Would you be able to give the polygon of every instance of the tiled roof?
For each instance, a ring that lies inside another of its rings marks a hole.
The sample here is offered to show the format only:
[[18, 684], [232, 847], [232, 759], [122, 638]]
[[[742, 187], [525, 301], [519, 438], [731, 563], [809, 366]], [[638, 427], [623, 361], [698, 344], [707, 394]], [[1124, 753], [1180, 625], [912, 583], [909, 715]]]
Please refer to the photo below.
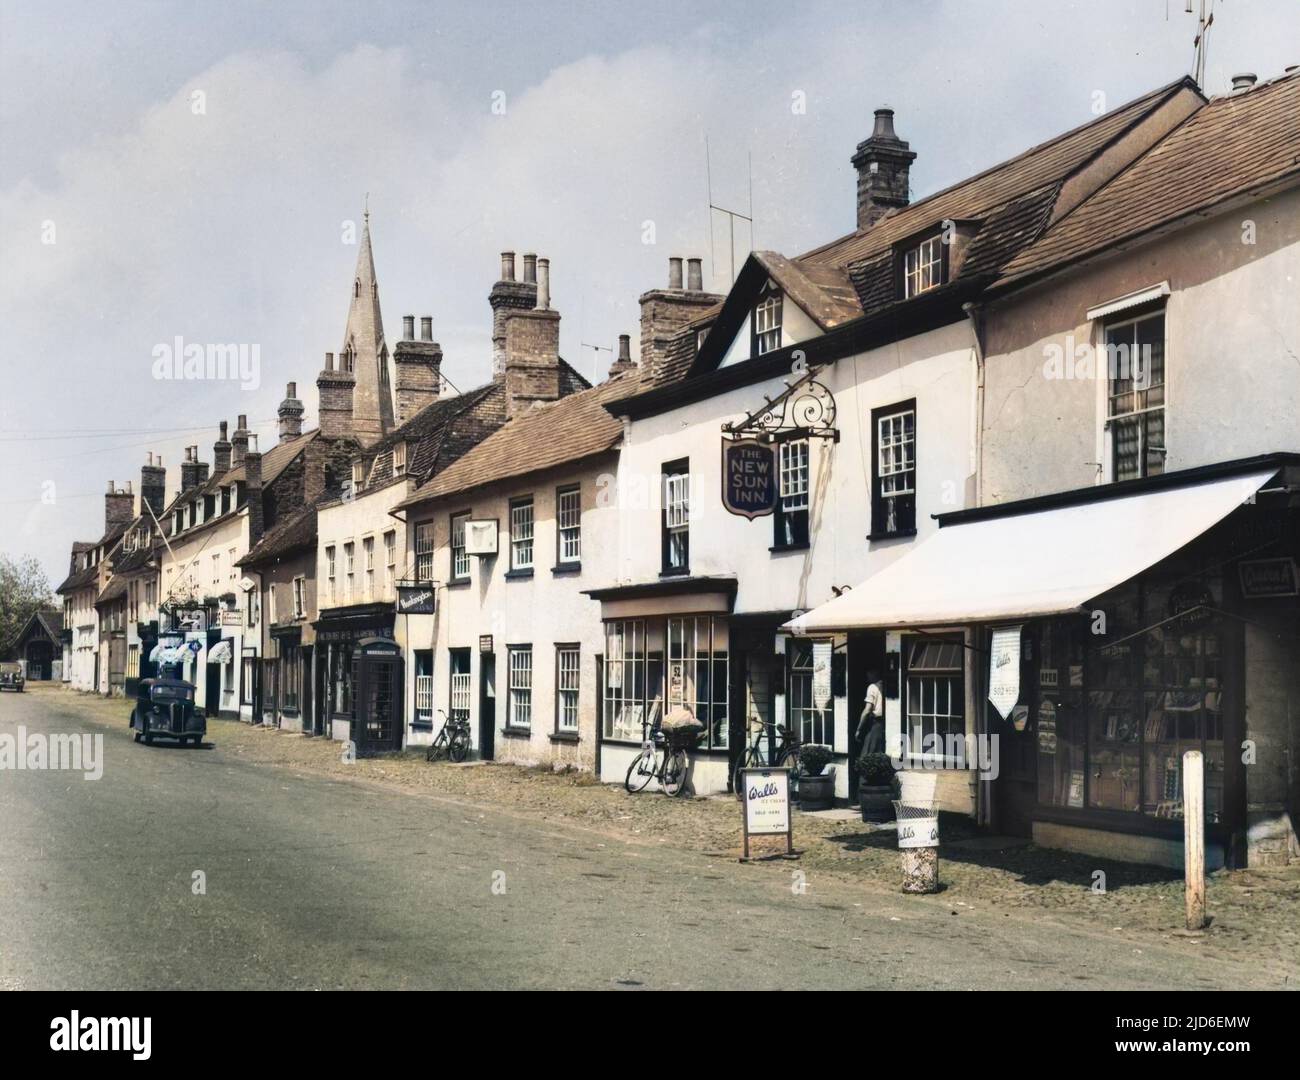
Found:
[[300, 509], [266, 533], [250, 552], [237, 562], [237, 566], [250, 566], [277, 561], [285, 556], [315, 547], [317, 532], [317, 507], [313, 504]]
[[418, 479], [426, 477], [435, 469], [448, 438], [454, 438], [455, 422], [471, 410], [476, 410], [485, 417], [496, 417], [497, 426], [505, 420], [504, 392], [500, 383], [492, 382], [452, 397], [442, 398], [427, 405], [394, 431], [367, 450], [367, 459], [375, 462], [367, 478], [367, 486], [376, 486], [393, 480], [392, 449], [399, 441], [408, 443], [407, 474]]
[[[287, 442], [279, 443], [263, 454], [261, 480], [264, 487], [273, 482], [320, 434], [319, 429], [312, 429]], [[216, 479], [223, 486], [247, 480], [246, 466], [242, 463]]]
[[786, 293], [825, 331], [861, 315], [863, 310], [853, 283], [845, 266], [807, 261], [793, 261], [773, 251], [755, 251], [752, 256], [762, 264]]
[[1064, 178], [1094, 157], [1097, 153], [1187, 84], [1181, 79], [1145, 95], [1097, 119], [1062, 134], [1015, 157], [930, 196], [885, 215], [868, 230], [857, 231], [799, 256], [796, 261], [844, 266], [872, 257], [945, 220], [986, 219], [991, 213], [1024, 196]]
[[605, 409], [606, 402], [625, 396], [634, 389], [639, 374], [629, 371], [590, 389], [526, 410], [415, 491], [397, 507], [407, 507], [452, 494], [574, 462], [613, 448], [622, 437], [622, 424]]
[[54, 591], [58, 594], [68, 593], [97, 583], [98, 575], [98, 566], [96, 565], [71, 573]]
[[128, 582], [126, 578], [118, 575], [114, 575], [96, 599], [97, 606], [122, 597], [127, 593]]
[[1040, 239], [1009, 262], [1002, 273], [1005, 280], [1015, 280], [1085, 256], [1193, 214], [1206, 213], [1230, 198], [1300, 177], [1300, 71], [1247, 90], [1211, 100], [1110, 183], [1055, 224]]
[[49, 637], [57, 639], [63, 628], [63, 612], [55, 609], [38, 611], [35, 616], [41, 623]]

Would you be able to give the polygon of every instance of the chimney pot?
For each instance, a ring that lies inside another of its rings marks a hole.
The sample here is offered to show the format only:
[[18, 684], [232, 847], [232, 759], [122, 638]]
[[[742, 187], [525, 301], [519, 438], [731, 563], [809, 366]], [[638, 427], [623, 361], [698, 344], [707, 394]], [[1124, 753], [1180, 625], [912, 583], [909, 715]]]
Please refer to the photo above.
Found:
[[631, 363], [630, 352], [630, 335], [626, 334], [620, 334], [618, 338], [619, 345], [618, 352], [618, 361], [621, 363]]
[[501, 252], [501, 281], [515, 281], [515, 253], [512, 251]]
[[894, 109], [887, 107], [883, 107], [875, 110], [874, 115], [875, 120], [872, 134], [872, 138], [893, 139], [897, 138], [893, 125]]
[[428, 342], [432, 341], [432, 316], [422, 316], [420, 322], [420, 334], [421, 340]]
[[523, 257], [524, 262], [523, 267], [523, 283], [535, 283], [537, 280], [536, 272], [537, 268], [537, 255], [534, 253], [525, 253]]
[[408, 341], [414, 339], [414, 315], [405, 315], [403, 318], [403, 338]]
[[239, 414], [238, 419], [238, 430], [247, 430], [247, 418], [246, 414]]
[[228, 422], [222, 420], [219, 424], [220, 438], [224, 441], [228, 436]]
[[1232, 91], [1237, 92], [1247, 90], [1254, 86], [1257, 81], [1257, 75], [1254, 73], [1240, 73], [1232, 76], [1231, 81]]
[[325, 352], [325, 371], [334, 371], [334, 352]]
[[703, 291], [702, 276], [702, 258], [689, 258], [687, 264], [688, 269], [687, 280], [687, 288], [693, 291]]
[[670, 257], [669, 262], [669, 276], [668, 289], [680, 290], [683, 286], [683, 261], [681, 257]]
[[286, 397], [291, 398], [296, 398], [296, 382], [288, 382], [286, 390]]
[[110, 480], [107, 483], [107, 494], [114, 494], [115, 490], [115, 486], [114, 481]]
[[536, 306], [538, 310], [548, 310], [550, 306], [550, 290], [549, 259], [541, 258], [536, 262], [537, 276], [537, 301]]

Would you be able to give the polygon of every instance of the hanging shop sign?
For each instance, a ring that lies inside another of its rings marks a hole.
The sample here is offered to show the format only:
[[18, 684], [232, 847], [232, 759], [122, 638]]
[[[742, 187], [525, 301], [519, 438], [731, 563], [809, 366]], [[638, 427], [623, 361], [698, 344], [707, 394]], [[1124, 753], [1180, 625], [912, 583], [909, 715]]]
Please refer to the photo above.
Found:
[[1020, 682], [1022, 625], [993, 629], [991, 638], [989, 684], [988, 698], [1004, 720], [1009, 719], [1020, 696]]
[[776, 459], [774, 446], [752, 439], [724, 440], [722, 444], [722, 498], [725, 509], [732, 514], [752, 520], [758, 517], [770, 515], [775, 511], [777, 496]]
[[743, 829], [743, 862], [750, 858], [750, 838], [756, 836], [786, 836], [786, 856], [793, 856], [789, 787], [789, 769], [779, 769], [746, 768], [741, 770]]
[[1248, 599], [1295, 596], [1300, 592], [1300, 578], [1297, 574], [1296, 562], [1290, 558], [1270, 558], [1244, 561], [1238, 565], [1242, 596]]
[[494, 637], [490, 634], [479, 636], [479, 652], [482, 654], [490, 654], [494, 652]]
[[413, 585], [397, 585], [396, 613], [404, 615], [419, 614], [435, 614], [435, 591], [432, 585], [426, 583]]
[[235, 610], [222, 610], [220, 613], [219, 624], [222, 626], [242, 626], [243, 618], [242, 612]]

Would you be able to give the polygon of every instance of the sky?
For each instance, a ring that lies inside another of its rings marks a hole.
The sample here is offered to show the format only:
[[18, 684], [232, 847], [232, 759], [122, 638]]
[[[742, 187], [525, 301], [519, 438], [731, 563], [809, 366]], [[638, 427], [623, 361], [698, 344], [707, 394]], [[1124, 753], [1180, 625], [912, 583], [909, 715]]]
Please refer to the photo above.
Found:
[[[70, 543], [102, 535], [106, 483], [138, 483], [147, 452], [162, 454], [173, 495], [185, 445], [210, 462], [219, 420], [247, 415], [264, 451], [274, 444], [276, 407], [293, 380], [314, 427], [322, 354], [340, 348], [356, 257], [355, 235], [368, 198], [380, 299], [390, 348], [405, 314], [431, 315], [450, 384], [465, 390], [490, 378], [490, 312], [486, 299], [506, 249], [550, 258], [553, 305], [561, 314], [561, 355], [591, 379], [605, 374], [619, 333], [637, 334], [639, 293], [666, 284], [669, 256], [704, 257], [706, 286], [725, 292], [733, 271], [727, 221], [708, 201], [754, 217], [736, 221], [734, 265], [753, 247], [795, 255], [853, 229], [856, 181], [849, 159], [882, 104], [896, 109], [895, 128], [918, 155], [910, 177], [915, 200], [1190, 72], [1195, 22], [1180, 0], [919, 0], [880, 2], [443, 3], [212, 0], [94, 3], [0, 1], [0, 443], [6, 481], [0, 494], [0, 553], [37, 556], [55, 586], [66, 576]], [[1237, 71], [1273, 78], [1300, 59], [1300, 5], [1293, 0], [1216, 0], [1204, 89], [1222, 94]], [[260, 361], [256, 380], [157, 379], [157, 348], [175, 342], [255, 345]]]

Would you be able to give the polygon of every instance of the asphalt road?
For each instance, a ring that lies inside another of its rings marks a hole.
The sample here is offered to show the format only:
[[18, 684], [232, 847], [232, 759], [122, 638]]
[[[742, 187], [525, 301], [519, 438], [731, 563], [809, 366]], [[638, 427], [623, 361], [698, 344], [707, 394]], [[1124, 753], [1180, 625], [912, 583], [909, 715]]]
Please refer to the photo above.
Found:
[[[755, 865], [632, 843], [584, 829], [542, 825], [506, 809], [475, 806], [242, 762], [213, 745], [198, 749], [134, 745], [125, 726], [108, 731], [83, 719], [69, 695], [41, 691], [0, 695], [0, 733], [104, 733], [104, 773], [97, 781], [69, 772], [0, 771], [0, 989], [211, 988], [933, 988], [988, 989], [1209, 987], [1254, 985], [1249, 968], [1201, 959], [1175, 944], [1148, 945], [987, 911], [956, 910], [941, 897], [919, 899], [868, 892], [836, 880], [811, 878], [800, 892], [790, 863]], [[195, 871], [203, 873], [205, 892], [194, 894]]]

